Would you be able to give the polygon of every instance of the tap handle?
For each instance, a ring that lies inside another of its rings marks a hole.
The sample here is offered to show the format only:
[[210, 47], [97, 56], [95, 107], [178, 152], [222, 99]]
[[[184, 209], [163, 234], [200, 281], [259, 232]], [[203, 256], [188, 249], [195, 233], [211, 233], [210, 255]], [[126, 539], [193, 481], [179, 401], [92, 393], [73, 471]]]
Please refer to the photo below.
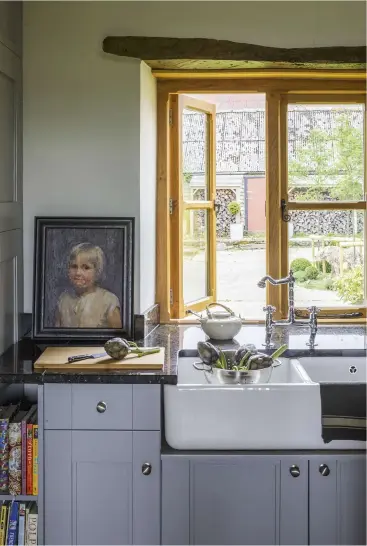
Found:
[[263, 309], [264, 312], [270, 312], [272, 313], [276, 311], [276, 307], [275, 307], [271, 305], [266, 305], [268, 306], [264, 306]]
[[308, 308], [309, 313], [312, 314], [316, 315], [318, 315], [316, 314], [320, 312], [320, 309], [316, 306], [312, 306]]

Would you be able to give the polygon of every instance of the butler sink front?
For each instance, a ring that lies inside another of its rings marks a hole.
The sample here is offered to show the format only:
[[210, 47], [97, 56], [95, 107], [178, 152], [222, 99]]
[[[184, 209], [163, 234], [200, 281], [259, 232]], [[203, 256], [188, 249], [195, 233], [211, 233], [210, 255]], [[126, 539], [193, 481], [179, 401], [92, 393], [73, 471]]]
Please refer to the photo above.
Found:
[[178, 385], [164, 385], [165, 425], [165, 433], [167, 442], [172, 448], [182, 450], [244, 450], [309, 449], [365, 449], [365, 443], [353, 441], [335, 441], [325, 444], [322, 439], [320, 381], [337, 382], [366, 381], [365, 357], [317, 357], [297, 359], [280, 358], [281, 365], [274, 368], [268, 382], [268, 373], [264, 370], [258, 383], [250, 384], [222, 384], [216, 375], [196, 370], [192, 364], [199, 361], [196, 351], [180, 351], [178, 355]]
[[281, 365], [273, 369], [269, 382], [265, 382], [268, 374], [263, 373], [264, 381], [254, 384], [222, 385], [212, 374], [196, 370], [192, 365], [200, 359], [187, 352], [181, 351], [178, 360], [178, 385], [165, 385], [164, 390], [165, 412], [165, 433], [168, 444], [175, 449], [284, 449], [304, 446], [305, 428], [315, 425], [308, 420], [309, 408], [309, 390], [317, 389], [318, 385], [313, 383], [305, 373], [297, 360], [281, 358]]

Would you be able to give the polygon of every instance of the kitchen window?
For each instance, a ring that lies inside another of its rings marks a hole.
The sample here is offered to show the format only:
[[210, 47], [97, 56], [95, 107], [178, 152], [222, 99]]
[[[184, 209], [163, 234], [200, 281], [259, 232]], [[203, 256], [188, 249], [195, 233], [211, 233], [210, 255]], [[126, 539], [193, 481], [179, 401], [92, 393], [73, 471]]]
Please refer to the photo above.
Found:
[[[295, 301], [299, 316], [307, 314], [307, 306], [317, 304], [326, 320], [348, 321], [350, 315], [365, 319], [366, 277], [365, 273], [366, 217], [365, 147], [366, 109], [365, 76], [357, 73], [317, 76], [313, 79], [300, 71], [293, 79], [269, 77], [203, 80], [187, 79], [159, 79], [158, 84], [158, 157], [157, 245], [157, 300], [160, 304], [162, 321], [186, 319], [189, 309], [199, 313], [211, 302], [221, 300], [220, 268], [217, 217], [219, 206], [216, 190], [216, 174], [219, 182], [217, 155], [221, 146], [216, 142], [216, 107], [207, 99], [209, 94], [256, 94], [264, 96], [263, 122], [265, 137], [264, 142], [266, 211], [263, 238], [265, 272], [275, 278], [287, 276], [291, 263], [296, 275]], [[191, 152], [187, 148], [190, 126], [185, 120], [195, 118], [196, 134], [201, 134], [193, 164], [200, 159], [200, 176], [185, 172], [184, 159]], [[285, 318], [287, 314], [287, 286], [267, 286], [262, 302], [276, 306], [276, 318]], [[261, 319], [259, 303], [252, 317], [250, 307], [245, 316], [248, 321]], [[196, 245], [200, 252], [200, 260], [189, 257]], [[260, 184], [254, 173], [250, 181], [252, 190]]]

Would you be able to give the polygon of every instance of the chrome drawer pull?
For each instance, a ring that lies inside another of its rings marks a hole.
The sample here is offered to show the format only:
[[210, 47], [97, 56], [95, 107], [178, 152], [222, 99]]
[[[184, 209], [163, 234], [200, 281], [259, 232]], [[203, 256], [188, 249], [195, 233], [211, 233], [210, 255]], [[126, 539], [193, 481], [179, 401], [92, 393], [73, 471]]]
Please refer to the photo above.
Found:
[[322, 463], [319, 467], [319, 471], [322, 476], [328, 476], [330, 474], [330, 470], [328, 466], [329, 465], [323, 464]]
[[152, 470], [152, 465], [149, 463], [144, 463], [142, 466], [142, 471], [143, 475], [150, 475]]
[[103, 401], [99, 401], [96, 407], [97, 412], [102, 413], [104, 413], [106, 411], [107, 407], [107, 404]]

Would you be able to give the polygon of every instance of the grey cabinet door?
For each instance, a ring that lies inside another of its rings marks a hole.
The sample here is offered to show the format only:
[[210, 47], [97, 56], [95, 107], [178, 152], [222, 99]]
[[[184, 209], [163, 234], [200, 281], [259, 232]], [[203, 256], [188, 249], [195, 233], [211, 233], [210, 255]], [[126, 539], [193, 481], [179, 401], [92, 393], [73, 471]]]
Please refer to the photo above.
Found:
[[310, 487], [310, 525], [310, 545], [353, 545], [366, 544], [366, 459], [364, 455], [353, 454], [345, 455], [328, 454], [324, 456], [318, 456], [310, 457], [309, 479]]
[[[45, 545], [85, 545], [160, 544], [160, 433], [156, 431], [92, 431], [44, 430], [44, 467]], [[144, 463], [151, 463], [151, 472], [147, 475], [142, 472]]]
[[132, 544], [132, 432], [112, 431], [72, 431], [72, 478], [73, 532], [72, 543], [79, 545], [107, 545]]
[[339, 544], [344, 545], [366, 545], [366, 455], [348, 455], [339, 457], [337, 462], [338, 470], [337, 484], [338, 494], [338, 512], [339, 534]]
[[133, 431], [133, 544], [144, 545], [155, 545], [160, 544], [161, 492], [160, 432], [156, 431]]
[[44, 462], [43, 466], [44, 476], [44, 544], [51, 545], [72, 545], [72, 504], [71, 500], [72, 480], [71, 448], [72, 442], [70, 430], [44, 430]]
[[224, 544], [230, 545], [235, 544], [265, 544], [269, 545], [277, 543], [277, 512], [276, 489], [277, 475], [279, 471], [279, 462], [272, 458], [249, 456], [242, 457], [230, 456], [211, 458], [194, 457], [190, 462], [190, 544], [201, 544], [205, 545]]
[[338, 504], [337, 493], [337, 462], [334, 454], [326, 454], [326, 456], [318, 456], [310, 457], [309, 466], [309, 541], [311, 545], [334, 545], [338, 544], [337, 522], [337, 508]]
[[282, 456], [281, 461], [281, 466], [280, 489], [279, 493], [280, 499], [279, 522], [279, 544], [284, 545], [308, 545], [308, 520], [309, 516], [308, 503], [308, 489], [309, 485], [308, 466], [308, 459], [304, 456], [300, 456]]

